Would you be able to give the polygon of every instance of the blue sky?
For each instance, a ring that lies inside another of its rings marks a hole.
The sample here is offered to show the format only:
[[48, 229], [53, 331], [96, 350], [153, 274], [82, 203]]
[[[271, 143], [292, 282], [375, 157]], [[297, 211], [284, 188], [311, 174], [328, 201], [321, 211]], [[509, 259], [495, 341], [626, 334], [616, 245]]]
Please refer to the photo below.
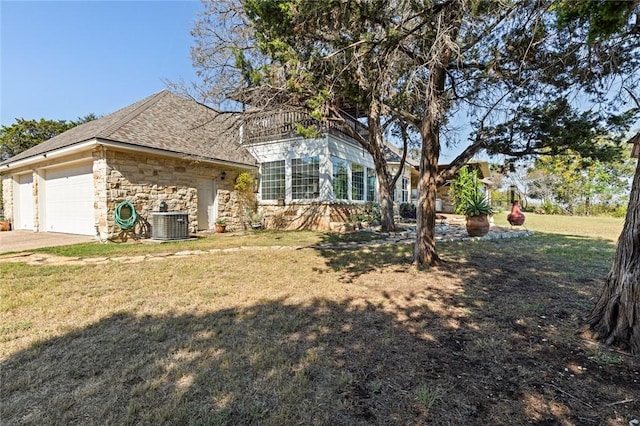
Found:
[[2, 125], [12, 125], [16, 118], [73, 120], [91, 113], [104, 115], [131, 104], [166, 88], [165, 80], [190, 82], [196, 79], [190, 56], [190, 47], [194, 44], [190, 31], [203, 6], [198, 0], [164, 1], [0, 1], [0, 113]]
[[[74, 120], [92, 113], [101, 116], [113, 112], [166, 88], [165, 80], [197, 82], [190, 56], [193, 39], [190, 33], [199, 13], [205, 9], [199, 0], [164, 0], [58, 1], [0, 0], [0, 124], [10, 126], [18, 118], [31, 119]], [[444, 148], [441, 161], [453, 160], [452, 149]]]

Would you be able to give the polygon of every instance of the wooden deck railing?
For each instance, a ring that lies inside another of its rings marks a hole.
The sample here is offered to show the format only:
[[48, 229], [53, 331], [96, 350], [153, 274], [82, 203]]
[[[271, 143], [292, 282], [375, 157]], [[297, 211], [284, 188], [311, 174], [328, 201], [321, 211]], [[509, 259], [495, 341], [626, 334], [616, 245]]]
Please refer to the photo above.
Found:
[[243, 143], [254, 143], [294, 136], [298, 135], [297, 130], [299, 126], [308, 127], [314, 127], [321, 132], [338, 132], [349, 136], [348, 130], [344, 127], [349, 126], [366, 139], [368, 136], [368, 128], [363, 124], [354, 118], [344, 113], [345, 122], [326, 121], [322, 122], [316, 120], [307, 113], [302, 111], [276, 111], [278, 112], [249, 113], [244, 117], [242, 135]]

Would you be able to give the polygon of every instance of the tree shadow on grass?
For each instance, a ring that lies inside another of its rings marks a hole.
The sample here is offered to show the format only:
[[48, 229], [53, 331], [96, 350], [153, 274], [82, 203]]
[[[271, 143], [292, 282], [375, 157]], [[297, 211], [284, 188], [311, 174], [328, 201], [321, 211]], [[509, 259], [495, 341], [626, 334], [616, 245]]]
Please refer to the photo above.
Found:
[[38, 344], [2, 362], [2, 410], [0, 416], [5, 424], [361, 424], [394, 424], [418, 421], [426, 415], [426, 407], [417, 400], [415, 391], [427, 378], [431, 369], [436, 367], [425, 347], [432, 345], [409, 332], [390, 315], [374, 305], [317, 301], [307, 306], [285, 304], [281, 301], [274, 301], [242, 309], [229, 309], [205, 315], [182, 315], [163, 317], [137, 317], [130, 313], [118, 313], [86, 328]]
[[[520, 424], [527, 421], [536, 424], [601, 424], [637, 418], [640, 412], [640, 365], [637, 359], [603, 348], [583, 337], [584, 319], [593, 306], [608, 273], [616, 246], [612, 241], [574, 236], [539, 233], [528, 238], [438, 244], [439, 253], [447, 261], [442, 265], [420, 272], [408, 273], [412, 246], [388, 246], [372, 247], [366, 252], [354, 250], [322, 251], [328, 267], [344, 272], [344, 282], [377, 288], [376, 281], [397, 282], [395, 292], [384, 291], [390, 300], [404, 298], [404, 314], [409, 318], [424, 314], [424, 304], [407, 305], [422, 299], [443, 301], [443, 307], [434, 310], [441, 319], [448, 317], [437, 341], [451, 350], [449, 364], [459, 371], [454, 387], [464, 393], [469, 401], [495, 400], [488, 407], [478, 403], [470, 412], [485, 419], [485, 424]], [[377, 278], [386, 273], [387, 278]]]
[[[625, 358], [598, 358], [599, 353], [584, 346], [574, 331], [591, 300], [595, 280], [576, 281], [575, 270], [557, 268], [560, 260], [525, 249], [522, 255], [507, 257], [506, 252], [527, 247], [514, 240], [503, 245], [481, 243], [473, 249], [450, 247], [448, 252], [459, 260], [428, 272], [398, 274], [405, 264], [383, 245], [377, 255], [386, 261], [373, 275], [350, 266], [341, 266], [353, 285], [366, 287], [363, 295], [340, 301], [319, 299], [293, 305], [284, 299], [263, 301], [249, 307], [226, 309], [199, 315], [138, 316], [130, 312], [116, 313], [88, 327], [38, 343], [0, 363], [0, 418], [3, 424], [143, 424], [277, 425], [288, 424], [347, 425], [396, 424], [624, 424], [640, 409], [639, 402], [611, 404], [637, 396], [640, 367]], [[359, 260], [376, 262], [375, 256], [364, 256]], [[383, 276], [384, 286], [372, 277]], [[339, 251], [332, 256], [347, 256]], [[548, 249], [557, 243], [548, 241]]]
[[402, 268], [410, 266], [412, 262], [413, 251], [413, 245], [404, 243], [399, 244], [387, 243], [372, 243], [374, 244], [361, 246], [360, 245], [336, 247], [322, 247], [318, 248], [319, 253], [326, 259], [326, 264], [329, 269], [343, 273], [342, 280], [346, 282], [352, 282], [355, 278], [379, 269], [390, 267], [397, 267]]

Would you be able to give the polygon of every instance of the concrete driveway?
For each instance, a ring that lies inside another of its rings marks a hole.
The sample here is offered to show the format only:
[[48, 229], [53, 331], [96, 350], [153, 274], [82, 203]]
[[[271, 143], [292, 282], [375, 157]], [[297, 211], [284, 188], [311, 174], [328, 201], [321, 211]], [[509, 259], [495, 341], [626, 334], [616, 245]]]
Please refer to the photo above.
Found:
[[57, 233], [43, 232], [36, 232], [25, 230], [16, 230], [12, 231], [0, 232], [0, 254], [10, 252], [32, 250], [37, 248], [57, 246], [98, 241], [95, 237], [79, 235]]

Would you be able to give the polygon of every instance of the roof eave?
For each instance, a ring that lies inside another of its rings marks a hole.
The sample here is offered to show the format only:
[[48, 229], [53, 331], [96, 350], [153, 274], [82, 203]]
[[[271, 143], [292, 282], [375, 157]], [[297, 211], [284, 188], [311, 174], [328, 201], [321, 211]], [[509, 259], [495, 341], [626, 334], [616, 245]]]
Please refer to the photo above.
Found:
[[17, 160], [13, 162], [9, 159], [1, 165], [0, 172], [6, 172], [17, 168], [26, 166], [54, 158], [91, 149], [97, 144], [97, 140], [95, 138], [83, 141], [57, 149], [39, 153], [29, 157]]
[[175, 158], [192, 160], [221, 165], [250, 169], [256, 169], [258, 168], [257, 164], [254, 165], [209, 157], [195, 155], [149, 147], [142, 146], [128, 143], [103, 139], [99, 139], [98, 145], [130, 151], [141, 152], [158, 155], [167, 156]]
[[158, 155], [203, 162], [207, 163], [254, 170], [258, 168], [257, 164], [253, 165], [233, 161], [193, 155], [172, 151], [164, 150], [156, 148], [146, 147], [123, 142], [94, 138], [89, 140], [81, 142], [55, 150], [42, 153], [26, 158], [18, 160], [14, 162], [8, 161], [1, 166], [0, 171], [3, 173], [18, 168], [41, 162], [47, 160], [92, 149], [97, 146], [102, 146], [137, 152], [141, 152]]

